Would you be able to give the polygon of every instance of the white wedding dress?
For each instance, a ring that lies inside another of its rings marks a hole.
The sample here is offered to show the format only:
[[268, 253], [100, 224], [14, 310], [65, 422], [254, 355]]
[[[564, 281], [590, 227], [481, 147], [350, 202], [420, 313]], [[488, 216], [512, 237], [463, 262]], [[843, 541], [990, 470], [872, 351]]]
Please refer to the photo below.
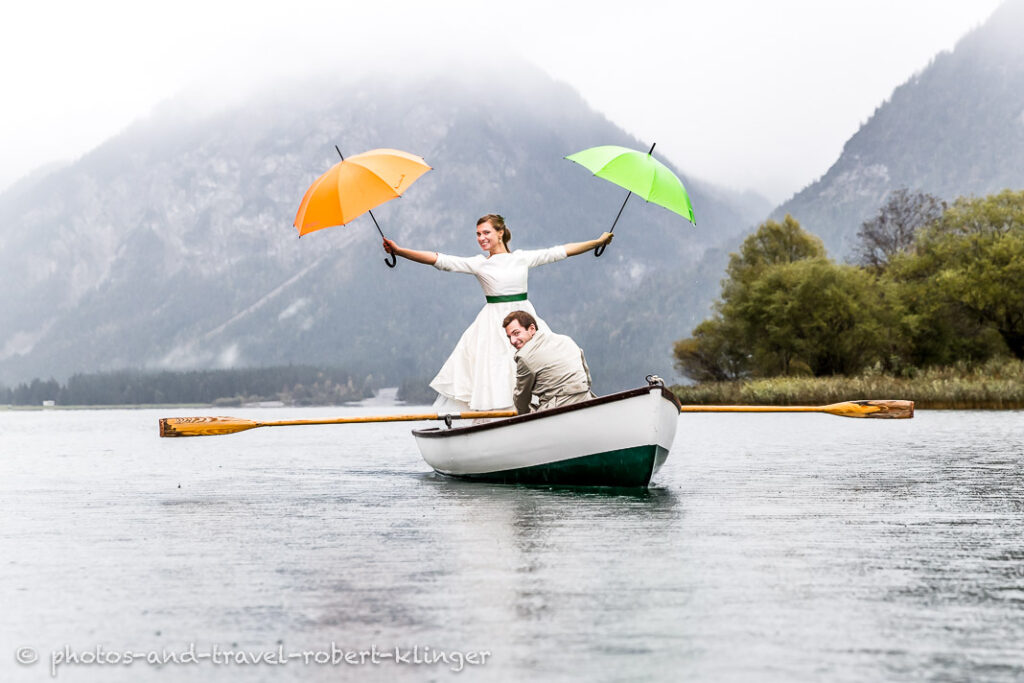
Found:
[[540, 250], [523, 250], [486, 256], [482, 254], [467, 259], [439, 253], [434, 266], [442, 271], [471, 274], [477, 278], [488, 301], [472, 323], [461, 336], [455, 348], [429, 386], [439, 393], [435, 406], [439, 412], [453, 412], [512, 409], [515, 384], [515, 370], [514, 351], [501, 325], [506, 315], [515, 310], [525, 310], [537, 319], [538, 329], [548, 331], [547, 325], [538, 317], [530, 301], [526, 297], [529, 268], [565, 259], [567, 255], [563, 245]]

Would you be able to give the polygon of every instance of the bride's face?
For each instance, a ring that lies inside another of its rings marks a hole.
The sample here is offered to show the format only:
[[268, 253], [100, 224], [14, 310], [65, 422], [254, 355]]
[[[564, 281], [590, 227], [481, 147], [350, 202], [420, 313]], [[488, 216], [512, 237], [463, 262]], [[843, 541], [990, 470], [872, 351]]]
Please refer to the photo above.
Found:
[[476, 235], [478, 243], [481, 249], [492, 254], [504, 250], [500, 233], [494, 229], [490, 222], [483, 222], [476, 227]]

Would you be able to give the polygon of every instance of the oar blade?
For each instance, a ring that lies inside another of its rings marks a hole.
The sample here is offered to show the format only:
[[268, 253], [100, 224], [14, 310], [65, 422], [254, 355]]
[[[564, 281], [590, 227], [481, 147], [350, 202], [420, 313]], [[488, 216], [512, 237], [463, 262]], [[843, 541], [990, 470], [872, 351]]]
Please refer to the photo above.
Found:
[[894, 419], [908, 419], [914, 416], [914, 402], [906, 400], [858, 400], [834, 404], [825, 407], [825, 412], [835, 415], [848, 417]]
[[164, 418], [159, 420], [161, 437], [204, 436], [231, 434], [261, 426], [261, 423], [255, 421], [228, 417], [214, 417], [204, 416], [198, 417]]

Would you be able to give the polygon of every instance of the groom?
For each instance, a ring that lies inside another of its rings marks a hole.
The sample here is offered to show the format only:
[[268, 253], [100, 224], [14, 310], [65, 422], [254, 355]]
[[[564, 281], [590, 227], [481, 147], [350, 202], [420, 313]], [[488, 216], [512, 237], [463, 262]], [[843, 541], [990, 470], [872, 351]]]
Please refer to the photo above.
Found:
[[516, 348], [517, 382], [514, 397], [514, 404], [520, 415], [530, 412], [530, 399], [532, 393], [540, 399], [537, 411], [581, 402], [595, 397], [591, 390], [591, 377], [582, 351], [570, 337], [549, 332], [539, 331], [534, 317], [526, 311], [517, 310], [507, 315], [502, 324], [512, 346]]

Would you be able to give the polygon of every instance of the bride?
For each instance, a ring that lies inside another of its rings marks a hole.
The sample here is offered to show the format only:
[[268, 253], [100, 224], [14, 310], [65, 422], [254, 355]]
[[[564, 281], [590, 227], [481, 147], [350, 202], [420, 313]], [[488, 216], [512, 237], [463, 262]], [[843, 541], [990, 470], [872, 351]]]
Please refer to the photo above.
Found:
[[457, 345], [429, 386], [440, 394], [435, 404], [439, 411], [494, 410], [512, 408], [515, 383], [514, 352], [501, 326], [503, 318], [514, 310], [524, 310], [535, 316], [540, 330], [550, 329], [537, 314], [527, 296], [528, 269], [584, 253], [612, 240], [613, 234], [606, 232], [594, 240], [566, 244], [538, 250], [509, 250], [510, 232], [501, 215], [489, 214], [477, 220], [476, 237], [483, 254], [465, 258], [432, 251], [420, 251], [401, 247], [392, 240], [384, 239], [384, 250], [415, 262], [431, 265], [442, 271], [471, 274], [477, 278], [484, 292], [486, 304], [458, 341]]

